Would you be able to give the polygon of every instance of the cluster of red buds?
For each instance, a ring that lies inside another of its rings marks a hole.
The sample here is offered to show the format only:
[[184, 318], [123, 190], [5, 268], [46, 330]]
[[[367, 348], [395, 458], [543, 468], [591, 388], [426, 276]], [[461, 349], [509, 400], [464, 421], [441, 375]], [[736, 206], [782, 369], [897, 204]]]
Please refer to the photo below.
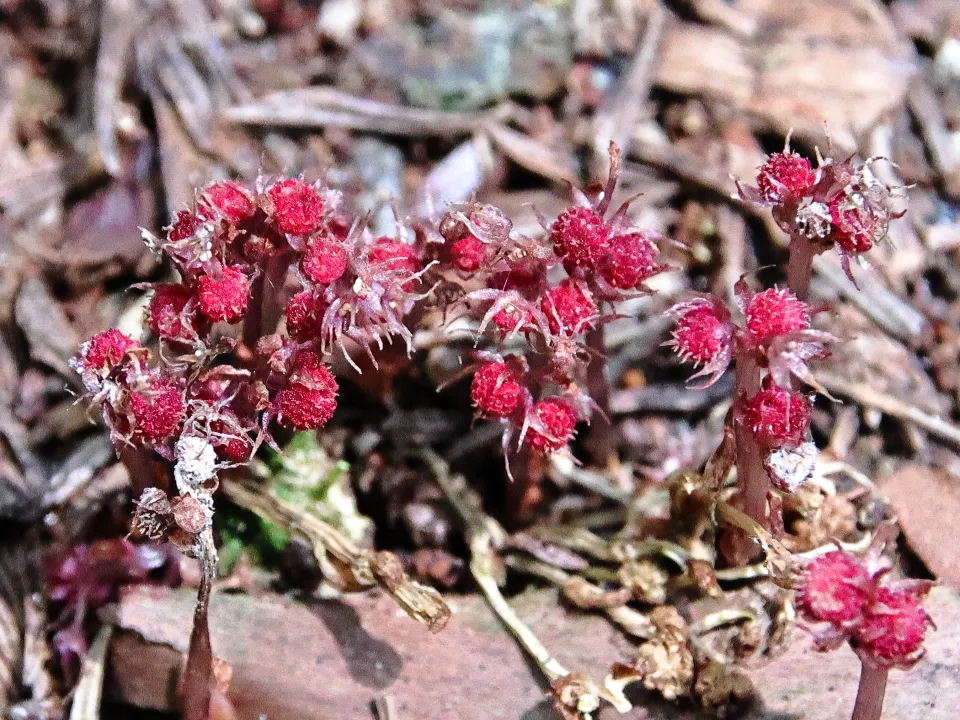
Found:
[[634, 228], [627, 217], [628, 203], [606, 218], [619, 173], [619, 149], [610, 147], [610, 173], [605, 188], [593, 201], [576, 189], [574, 206], [564, 210], [552, 224], [541, 218], [545, 236], [531, 239], [514, 231], [512, 222], [494, 207], [475, 203], [450, 210], [439, 224], [444, 243], [440, 264], [480, 287], [466, 294], [458, 303], [478, 313], [480, 335], [489, 329], [500, 350], [506, 343], [522, 339], [530, 350], [521, 356], [482, 351], [470, 392], [477, 415], [505, 423], [504, 450], [508, 450], [513, 438], [538, 453], [562, 451], [575, 435], [577, 421], [588, 420], [596, 405], [584, 373], [603, 370], [592, 358], [602, 354], [602, 343], [590, 342], [590, 336], [605, 322], [614, 317], [614, 303], [648, 291], [644, 283], [663, 269], [657, 262], [659, 234]]
[[[416, 250], [398, 238], [374, 238], [361, 221], [351, 222], [340, 209], [341, 197], [333, 190], [298, 179], [284, 177], [269, 183], [260, 178], [253, 189], [234, 181], [214, 183], [199, 193], [194, 208], [178, 212], [162, 239], [143, 232], [149, 247], [166, 255], [179, 274], [179, 282], [146, 285], [152, 292], [144, 324], [160, 343], [158, 356], [117, 330], [109, 330], [87, 341], [72, 362], [94, 403], [99, 405], [117, 447], [151, 448], [175, 463], [174, 474], [180, 494], [202, 492], [207, 503], [219, 469], [248, 462], [261, 441], [272, 442], [269, 430], [272, 422], [297, 430], [317, 429], [327, 423], [336, 408], [338, 386], [323, 359], [338, 350], [352, 363], [351, 351], [371, 351], [392, 335], [400, 335], [411, 349], [412, 335], [404, 319], [424, 293], [419, 292], [423, 270]], [[291, 268], [301, 288], [296, 293], [285, 289]], [[233, 352], [226, 364], [216, 359]]]
[[881, 669], [897, 668], [909, 669], [925, 655], [923, 645], [926, 629], [933, 624], [923, 605], [923, 600], [933, 584], [928, 580], [904, 580], [892, 583], [883, 582], [891, 564], [876, 551], [860, 557], [839, 549], [815, 559], [805, 570], [797, 593], [796, 604], [801, 616], [809, 625], [818, 649], [824, 651], [836, 648], [848, 641], [864, 664]]
[[775, 288], [753, 293], [742, 279], [735, 287], [735, 300], [742, 323], [735, 323], [729, 308], [715, 295], [698, 295], [675, 306], [670, 312], [677, 318], [669, 344], [681, 359], [700, 368], [690, 379], [707, 377], [698, 387], [706, 387], [717, 381], [735, 358], [736, 362], [737, 386], [733, 417], [737, 426], [747, 432], [755, 445], [762, 451], [765, 470], [770, 481], [779, 489], [792, 492], [810, 476], [816, 456], [816, 448], [808, 438], [812, 397], [795, 389], [800, 380], [817, 387], [806, 362], [827, 355], [825, 344], [833, 339], [829, 334], [810, 328], [810, 306], [788, 291]]
[[[782, 230], [791, 236], [792, 241], [803, 247], [799, 252], [810, 257], [835, 246], [840, 253], [844, 269], [851, 280], [850, 261], [866, 252], [886, 236], [891, 219], [902, 216], [904, 211], [894, 209], [895, 201], [902, 196], [901, 189], [888, 186], [873, 173], [871, 166], [883, 158], [870, 158], [861, 164], [855, 164], [852, 157], [840, 162], [823, 158], [817, 153], [817, 168], [813, 167], [809, 160], [790, 150], [789, 137], [784, 150], [769, 156], [757, 175], [755, 188], [737, 183], [739, 198], [762, 207], [771, 207], [773, 216]], [[797, 293], [805, 294], [805, 290], [792, 287]]]

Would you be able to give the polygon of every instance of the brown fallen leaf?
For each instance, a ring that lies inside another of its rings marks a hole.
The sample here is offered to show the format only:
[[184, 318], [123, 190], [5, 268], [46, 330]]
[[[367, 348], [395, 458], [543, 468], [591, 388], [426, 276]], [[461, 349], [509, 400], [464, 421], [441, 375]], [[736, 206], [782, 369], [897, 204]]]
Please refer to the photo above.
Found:
[[956, 545], [956, 519], [960, 513], [960, 484], [956, 477], [939, 468], [921, 465], [908, 465], [902, 469], [879, 480], [877, 484], [883, 493], [887, 495], [908, 543], [939, 581], [954, 588], [960, 588], [960, 561], [957, 556]]

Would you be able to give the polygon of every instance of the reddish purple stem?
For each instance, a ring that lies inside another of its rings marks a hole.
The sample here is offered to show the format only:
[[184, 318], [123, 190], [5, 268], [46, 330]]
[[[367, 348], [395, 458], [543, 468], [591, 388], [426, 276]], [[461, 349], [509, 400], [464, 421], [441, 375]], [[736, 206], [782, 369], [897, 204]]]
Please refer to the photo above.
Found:
[[862, 667], [857, 696], [851, 720], [880, 720], [888, 674], [888, 670], [875, 668], [865, 663]]

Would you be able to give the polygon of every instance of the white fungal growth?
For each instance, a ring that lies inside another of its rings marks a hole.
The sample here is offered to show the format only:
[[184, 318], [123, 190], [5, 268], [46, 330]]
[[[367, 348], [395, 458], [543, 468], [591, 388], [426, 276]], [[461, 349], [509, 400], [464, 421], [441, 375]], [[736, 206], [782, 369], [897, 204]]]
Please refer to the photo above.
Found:
[[218, 469], [217, 457], [215, 449], [207, 439], [193, 435], [182, 435], [175, 446], [175, 461], [174, 474], [177, 486], [181, 493], [190, 492], [215, 477]]

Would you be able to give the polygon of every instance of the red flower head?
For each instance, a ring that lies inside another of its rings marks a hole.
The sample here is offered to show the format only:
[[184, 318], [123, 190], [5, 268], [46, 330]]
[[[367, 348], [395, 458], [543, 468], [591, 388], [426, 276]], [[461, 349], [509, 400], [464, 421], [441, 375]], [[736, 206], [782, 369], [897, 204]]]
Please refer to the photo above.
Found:
[[848, 255], [854, 255], [869, 251], [877, 240], [886, 232], [886, 228], [879, 229], [879, 219], [872, 215], [868, 209], [849, 200], [844, 193], [840, 193], [829, 205], [832, 227], [830, 238]]
[[492, 418], [506, 418], [516, 413], [523, 405], [527, 395], [527, 391], [517, 373], [502, 362], [490, 362], [479, 368], [475, 374], [471, 386], [471, 397], [474, 405], [480, 415]]
[[194, 296], [185, 286], [178, 284], [159, 284], [154, 287], [154, 294], [147, 309], [146, 324], [153, 334], [163, 340], [177, 342], [195, 342], [207, 329], [207, 322], [203, 319], [197, 318], [194, 311], [195, 303], [190, 303]]
[[328, 306], [322, 296], [309, 290], [305, 290], [298, 293], [289, 300], [285, 309], [287, 332], [292, 339], [298, 342], [306, 342], [320, 338], [322, 330], [322, 322], [324, 314]]
[[197, 302], [199, 311], [212, 321], [232, 323], [239, 322], [246, 312], [250, 290], [250, 281], [244, 272], [235, 266], [222, 267], [219, 279], [209, 275], [203, 275], [199, 281], [197, 291]]
[[201, 205], [217, 213], [232, 224], [238, 224], [252, 217], [256, 209], [254, 202], [247, 188], [241, 183], [234, 181], [223, 181], [208, 186], [201, 196]]
[[454, 242], [450, 249], [451, 260], [454, 267], [463, 274], [469, 275], [477, 272], [488, 262], [490, 255], [488, 246], [472, 234], [468, 235]]
[[319, 227], [323, 219], [324, 205], [321, 196], [313, 186], [298, 179], [283, 179], [272, 185], [267, 192], [274, 205], [273, 217], [283, 232], [292, 235], [302, 236], [313, 232]]
[[908, 669], [924, 656], [923, 644], [927, 627], [933, 624], [922, 604], [922, 597], [928, 591], [929, 585], [917, 588], [905, 588], [899, 589], [883, 587], [878, 590], [874, 602], [867, 608], [863, 623], [854, 630], [853, 647], [864, 663], [884, 668], [894, 667]]
[[381, 237], [373, 245], [368, 254], [369, 261], [376, 270], [401, 271], [412, 273], [416, 273], [420, 267], [415, 249], [406, 243], [386, 237]]
[[81, 373], [92, 372], [101, 377], [105, 376], [124, 356], [129, 349], [137, 347], [137, 343], [117, 329], [112, 329], [97, 334], [81, 345], [79, 354], [72, 362], [72, 366]]
[[711, 297], [698, 297], [677, 305], [670, 312], [678, 317], [670, 341], [665, 344], [672, 347], [682, 361], [691, 363], [696, 367], [703, 367], [690, 378], [709, 376], [703, 385], [703, 388], [716, 382], [729, 365], [732, 355], [732, 340], [734, 329], [727, 310], [718, 299]]
[[129, 405], [131, 420], [131, 432], [136, 437], [150, 443], [159, 443], [174, 435], [184, 418], [185, 405], [181, 388], [173, 379], [158, 373], [154, 373], [146, 378], [138, 388], [130, 394]]
[[338, 386], [335, 379], [316, 353], [307, 351], [301, 353], [295, 358], [293, 370], [286, 386], [277, 393], [274, 402], [275, 416], [281, 424], [302, 431], [320, 428], [328, 422], [336, 408]]
[[556, 452], [564, 448], [574, 436], [577, 419], [576, 411], [570, 404], [560, 399], [548, 399], [536, 403], [531, 409], [528, 416], [529, 426], [523, 441], [533, 450], [543, 453]]
[[180, 242], [193, 236], [196, 232], [202, 223], [201, 219], [194, 213], [186, 210], [181, 210], [176, 214], [175, 219], [168, 230], [167, 237], [170, 242]]
[[656, 265], [657, 247], [639, 231], [613, 237], [606, 252], [600, 260], [599, 268], [600, 274], [609, 285], [618, 289], [638, 289], [642, 283], [657, 273], [660, 268]]
[[811, 404], [808, 398], [803, 394], [786, 390], [767, 382], [764, 387], [744, 405], [741, 420], [761, 446], [771, 449], [787, 446], [794, 447], [802, 443], [810, 423]]
[[773, 288], [751, 295], [746, 308], [746, 327], [754, 344], [760, 345], [776, 337], [806, 330], [810, 327], [809, 310], [807, 304], [788, 291]]
[[841, 550], [836, 550], [819, 557], [808, 566], [802, 578], [800, 587], [796, 597], [796, 605], [802, 616], [809, 622], [826, 622], [839, 629], [847, 629], [861, 623], [874, 591], [875, 581], [860, 559]]
[[593, 268], [608, 244], [611, 232], [610, 228], [600, 215], [589, 207], [574, 207], [566, 210], [560, 214], [552, 226], [550, 236], [556, 253], [570, 273], [577, 267]]
[[550, 332], [570, 336], [586, 331], [595, 325], [598, 309], [590, 292], [586, 287], [567, 278], [557, 286], [548, 291], [541, 303], [541, 309], [546, 317]]
[[757, 187], [763, 199], [771, 203], [780, 204], [789, 199], [798, 199], [810, 192], [816, 181], [816, 174], [808, 160], [793, 152], [786, 150], [784, 152], [771, 154], [761, 168], [756, 179]]
[[300, 264], [303, 275], [316, 284], [326, 285], [335, 282], [345, 273], [347, 266], [347, 252], [343, 245], [333, 240], [320, 240], [310, 244]]

